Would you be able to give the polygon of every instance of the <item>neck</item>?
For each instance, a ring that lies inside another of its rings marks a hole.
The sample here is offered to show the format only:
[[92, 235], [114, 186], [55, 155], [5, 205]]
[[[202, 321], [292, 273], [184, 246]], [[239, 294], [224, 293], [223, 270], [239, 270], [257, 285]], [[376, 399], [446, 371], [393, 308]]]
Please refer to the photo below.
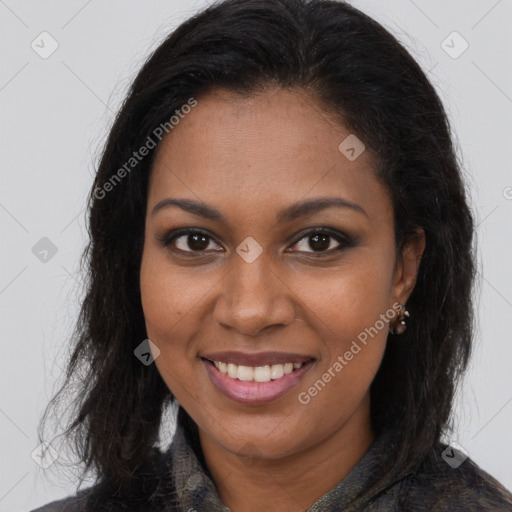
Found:
[[354, 414], [341, 428], [325, 439], [319, 439], [316, 444], [284, 458], [259, 458], [250, 460], [228, 451], [200, 430], [199, 435], [205, 460], [223, 503], [234, 512], [254, 512], [264, 510], [268, 512], [302, 512], [312, 506], [316, 501], [339, 483], [351, 470], [368, 450], [375, 438], [370, 421], [368, 404], [368, 415]]

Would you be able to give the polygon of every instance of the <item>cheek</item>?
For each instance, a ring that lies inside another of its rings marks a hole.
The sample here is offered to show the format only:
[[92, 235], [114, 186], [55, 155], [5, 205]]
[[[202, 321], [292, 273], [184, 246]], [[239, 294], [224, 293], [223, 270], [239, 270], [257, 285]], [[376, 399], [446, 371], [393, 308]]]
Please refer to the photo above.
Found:
[[[141, 264], [140, 279], [141, 299], [144, 316], [148, 330], [162, 331], [171, 327], [178, 310], [175, 306], [172, 293], [171, 295], [165, 291], [174, 288], [173, 283], [169, 283], [166, 274], [162, 272], [162, 267], [153, 255], [151, 250], [145, 250]], [[151, 336], [150, 331], [147, 335]]]
[[198, 392], [191, 386], [184, 387], [183, 382], [192, 382], [191, 375], [193, 370], [188, 361], [188, 345], [185, 340], [192, 338], [193, 332], [188, 332], [191, 324], [183, 320], [194, 304], [194, 296], [179, 278], [179, 273], [169, 271], [169, 262], [160, 254], [162, 250], [154, 250], [150, 247], [144, 249], [140, 272], [140, 279], [141, 299], [147, 334], [148, 338], [159, 348], [160, 354], [155, 360], [155, 364], [161, 376], [170, 390], [180, 401], [187, 402], [188, 396], [198, 399]]
[[[296, 291], [307, 304], [308, 323], [323, 340], [324, 352], [319, 371], [320, 377], [330, 391], [318, 393], [315, 399], [318, 405], [328, 406], [329, 400], [336, 400], [340, 392], [344, 397], [343, 402], [348, 411], [359, 402], [371, 383], [380, 365], [386, 345], [389, 328], [389, 320], [394, 311], [389, 311], [390, 289], [394, 263], [392, 247], [389, 252], [383, 251], [376, 256], [375, 250], [359, 251], [354, 258], [347, 258], [343, 265], [330, 272], [325, 272], [317, 276], [305, 277], [297, 283]], [[308, 381], [308, 386], [315, 385], [319, 376], [315, 375], [315, 382]], [[319, 383], [315, 388], [323, 390], [323, 384]]]
[[140, 279], [141, 299], [147, 334], [148, 338], [159, 348], [160, 354], [155, 363], [162, 377], [171, 391], [175, 394], [180, 392], [176, 387], [181, 380], [185, 378], [188, 372], [182, 363], [186, 357], [188, 344], [179, 342], [188, 334], [179, 331], [186, 327], [186, 322], [182, 321], [187, 311], [187, 294], [178, 292], [181, 288], [180, 283], [175, 274], [166, 270], [168, 266], [159, 254], [159, 251], [145, 248], [141, 264]]
[[191, 376], [202, 364], [196, 357], [201, 319], [206, 317], [209, 307], [208, 292], [214, 288], [218, 278], [214, 278], [213, 272], [203, 272], [196, 267], [178, 267], [172, 265], [167, 254], [159, 247], [152, 247], [151, 243], [147, 243], [144, 250], [140, 272], [140, 281], [141, 299], [148, 338], [160, 349], [160, 354], [155, 363], [166, 384], [177, 398], [186, 401], [188, 396], [193, 396], [195, 401], [199, 399], [200, 390], [195, 389]]
[[208, 287], [207, 283], [203, 281], [202, 286], [194, 286], [198, 281], [197, 277], [193, 277], [192, 270], [185, 270], [172, 267], [164, 251], [148, 247], [144, 252], [141, 264], [140, 277], [141, 301], [147, 328], [159, 336], [167, 337], [181, 322], [185, 315], [193, 314], [194, 309], [198, 306]]
[[347, 257], [342, 264], [328, 272], [324, 270], [320, 273], [305, 273], [290, 286], [307, 306], [307, 310], [311, 315], [311, 322], [316, 317], [315, 323], [319, 328], [323, 324], [321, 331], [326, 339], [338, 337], [346, 341], [355, 337], [366, 328], [370, 328], [390, 307], [389, 303], [394, 263], [392, 248], [389, 252], [384, 250], [376, 256], [375, 249], [355, 251], [353, 256]]

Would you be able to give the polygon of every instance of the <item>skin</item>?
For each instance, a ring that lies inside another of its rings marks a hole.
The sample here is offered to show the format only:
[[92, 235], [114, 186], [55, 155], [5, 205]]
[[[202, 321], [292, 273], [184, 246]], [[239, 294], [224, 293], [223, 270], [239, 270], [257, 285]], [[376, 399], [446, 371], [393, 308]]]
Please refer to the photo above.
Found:
[[[337, 147], [351, 133], [328, 115], [305, 91], [273, 89], [247, 99], [220, 90], [200, 99], [197, 106], [164, 138], [155, 160], [149, 186], [144, 247], [140, 277], [141, 294], [148, 336], [162, 351], [154, 362], [167, 386], [197, 424], [205, 459], [223, 502], [235, 512], [304, 511], [345, 477], [376, 439], [371, 427], [369, 387], [381, 363], [389, 328], [387, 323], [307, 405], [298, 400], [350, 347], [353, 341], [396, 303], [405, 304], [414, 286], [425, 240], [422, 230], [400, 253], [396, 254], [391, 200], [373, 172], [375, 161], [369, 149], [350, 162]], [[315, 357], [315, 362], [296, 388], [272, 403], [257, 406], [237, 403], [221, 394], [211, 382], [199, 354], [221, 350], [294, 352]], [[341, 197], [359, 205], [366, 213], [345, 207], [332, 207], [286, 222], [277, 222], [278, 212], [295, 202], [319, 197]], [[173, 206], [151, 213], [156, 204], [167, 198], [185, 198], [203, 202], [222, 212], [225, 222], [201, 217]], [[324, 226], [346, 234], [356, 241], [351, 246], [327, 237], [327, 247], [317, 252], [304, 230]], [[188, 244], [186, 234], [166, 247], [160, 239], [172, 230], [197, 227], [209, 233], [203, 253]], [[256, 260], [248, 264], [235, 250], [249, 236], [255, 239], [263, 251]]]

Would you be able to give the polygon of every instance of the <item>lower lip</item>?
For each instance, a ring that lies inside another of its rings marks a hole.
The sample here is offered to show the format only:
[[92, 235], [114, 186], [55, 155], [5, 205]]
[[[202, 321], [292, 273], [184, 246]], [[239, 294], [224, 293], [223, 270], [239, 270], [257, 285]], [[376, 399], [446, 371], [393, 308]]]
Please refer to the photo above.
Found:
[[232, 378], [218, 370], [209, 360], [203, 360], [211, 380], [218, 390], [226, 396], [234, 401], [246, 404], [256, 405], [269, 403], [276, 400], [284, 395], [297, 385], [307, 371], [311, 368], [313, 361], [309, 361], [300, 368], [278, 379], [267, 382], [243, 381]]

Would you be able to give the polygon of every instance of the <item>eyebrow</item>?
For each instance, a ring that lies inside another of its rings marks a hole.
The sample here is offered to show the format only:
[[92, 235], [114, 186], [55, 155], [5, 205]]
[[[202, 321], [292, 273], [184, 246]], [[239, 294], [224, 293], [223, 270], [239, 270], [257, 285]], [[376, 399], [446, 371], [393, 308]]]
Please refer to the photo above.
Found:
[[[369, 217], [366, 211], [358, 204], [340, 197], [321, 197], [302, 201], [293, 204], [280, 211], [277, 216], [278, 222], [289, 222], [301, 217], [334, 207], [346, 208], [351, 209], [364, 215]], [[187, 212], [209, 219], [225, 223], [226, 219], [217, 209], [204, 203], [190, 199], [183, 199], [167, 198], [157, 203], [154, 207], [151, 214], [153, 216], [160, 211], [174, 206], [178, 207]]]

